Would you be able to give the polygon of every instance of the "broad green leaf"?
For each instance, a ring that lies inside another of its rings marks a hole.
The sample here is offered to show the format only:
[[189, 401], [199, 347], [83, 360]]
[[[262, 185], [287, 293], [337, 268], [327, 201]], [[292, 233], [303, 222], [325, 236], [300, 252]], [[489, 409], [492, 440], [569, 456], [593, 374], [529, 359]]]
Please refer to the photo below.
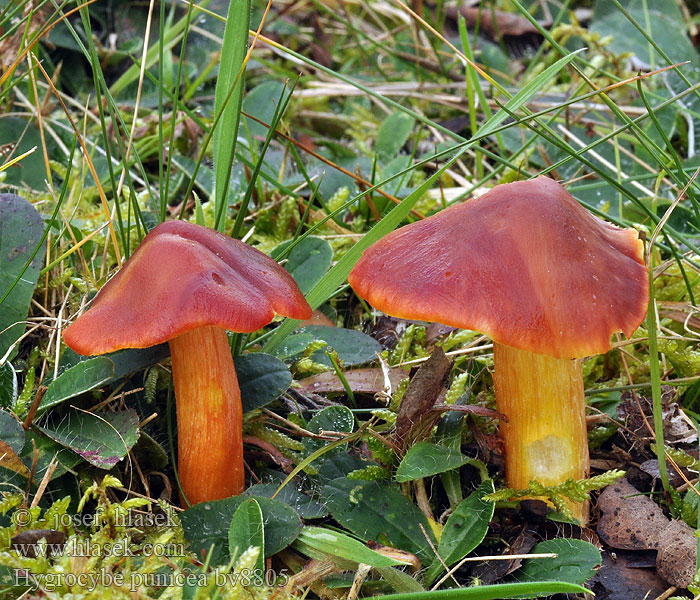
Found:
[[388, 583], [395, 592], [400, 593], [421, 593], [425, 591], [422, 585], [413, 577], [408, 573], [399, 568], [389, 567], [376, 567], [375, 569], [382, 579]]
[[73, 410], [55, 426], [37, 426], [38, 429], [60, 444], [71, 449], [93, 465], [103, 469], [110, 469], [123, 459], [136, 442], [139, 436], [139, 421], [137, 413], [129, 408], [116, 413], [103, 413], [97, 414], [81, 411]]
[[[362, 364], [372, 361], [382, 349], [381, 345], [374, 339], [359, 331], [337, 327], [317, 325], [309, 325], [299, 329], [300, 333], [313, 335], [315, 339], [325, 341], [335, 351], [346, 366], [353, 366]], [[330, 366], [331, 362], [323, 349], [313, 353], [312, 358], [316, 361]]]
[[264, 538], [263, 515], [259, 504], [254, 498], [250, 498], [240, 503], [233, 516], [229, 529], [228, 536], [230, 557], [234, 562], [251, 546], [258, 547], [260, 552], [254, 569], [264, 572]]
[[13, 406], [18, 396], [18, 385], [16, 373], [10, 362], [0, 365], [0, 407], [5, 408], [9, 408]]
[[[285, 101], [282, 95], [285, 88], [284, 83], [280, 81], [265, 81], [248, 92], [243, 99], [242, 110], [246, 113], [268, 124], [272, 122], [276, 107], [280, 100]], [[249, 134], [251, 138], [265, 138], [268, 131], [266, 127], [254, 120], [244, 116], [241, 123], [241, 128], [239, 135], [244, 138]]]
[[[41, 148], [43, 141], [36, 123], [28, 122], [27, 118], [17, 118], [6, 114], [0, 121], [0, 146], [12, 144], [12, 156], [16, 157], [30, 151], [35, 147], [35, 151], [2, 172], [2, 186], [17, 186], [18, 189], [27, 188], [35, 190], [44, 189], [46, 176], [46, 170], [43, 160]], [[46, 141], [47, 149], [50, 153], [55, 143], [48, 137]], [[0, 286], [0, 298], [4, 293], [5, 289]]]
[[22, 460], [28, 465], [32, 465], [34, 458], [34, 448], [36, 447], [38, 454], [37, 467], [34, 476], [34, 481], [37, 485], [43, 478], [53, 459], [57, 460], [58, 465], [52, 475], [52, 479], [59, 477], [80, 463], [82, 459], [79, 455], [73, 452], [66, 447], [40, 432], [31, 429], [26, 432], [26, 441], [21, 456]]
[[[563, 57], [548, 67], [520, 89], [505, 105], [505, 109], [501, 109], [489, 118], [469, 141], [465, 141], [456, 154], [422, 184], [389, 212], [360, 240], [356, 243], [314, 287], [307, 295], [307, 301], [314, 309], [319, 306], [345, 282], [350, 271], [361, 255], [368, 247], [395, 229], [408, 214], [415, 204], [432, 187], [437, 183], [442, 174], [468, 150], [481, 140], [495, 131], [504, 120], [516, 112], [527, 102], [550, 80], [575, 58], [580, 50]], [[325, 68], [317, 63], [312, 64], [334, 77], [339, 77], [367, 93], [429, 125], [436, 125], [424, 117], [405, 108], [398, 103], [384, 97], [367, 87], [343, 77]], [[264, 351], [273, 351], [298, 324], [297, 320], [287, 319], [270, 338], [264, 347]], [[309, 62], [302, 54], [289, 52], [301, 60]], [[384, 180], [375, 187], [380, 187], [390, 180]], [[452, 138], [453, 133], [446, 130]], [[396, 174], [392, 179], [400, 175]]]
[[305, 351], [309, 344], [316, 340], [313, 335], [306, 333], [301, 334], [291, 334], [278, 346], [273, 351], [274, 355], [281, 360], [286, 360], [296, 356]]
[[10, 447], [15, 453], [19, 454], [24, 446], [25, 440], [25, 432], [20, 422], [8, 412], [4, 410], [0, 410], [0, 440]]
[[415, 480], [458, 468], [467, 462], [468, 458], [459, 452], [441, 445], [425, 442], [418, 442], [408, 450], [396, 471], [395, 479], [399, 482], [403, 482]]
[[15, 343], [25, 330], [26, 326], [25, 321], [40, 269], [46, 252], [44, 243], [40, 245], [44, 227], [41, 216], [31, 204], [22, 198], [13, 194], [0, 194], [0, 358], [4, 357], [10, 347]]
[[426, 539], [424, 531], [431, 535], [431, 529], [426, 518], [417, 506], [411, 502], [392, 485], [379, 480], [371, 481], [351, 480], [343, 477], [329, 482], [322, 490], [322, 497], [331, 514], [336, 521], [365, 541], [373, 540], [417, 554], [422, 561], [432, 561], [433, 553]]
[[565, 581], [577, 584], [583, 583], [592, 577], [602, 562], [600, 551], [590, 543], [582, 540], [563, 538], [557, 538], [538, 543], [532, 550], [532, 554], [545, 553], [557, 553], [557, 558], [537, 559], [529, 559], [515, 575], [516, 579], [520, 581], [540, 581], [544, 580], [557, 581]]
[[381, 124], [377, 133], [377, 137], [375, 145], [375, 149], [378, 155], [384, 160], [392, 159], [397, 155], [406, 142], [415, 123], [413, 117], [402, 112], [397, 111], [387, 117]]
[[251, 353], [235, 357], [234, 362], [241, 394], [244, 413], [262, 407], [277, 399], [289, 388], [292, 382], [292, 377], [288, 369], [282, 361], [275, 357], [264, 353]]
[[293, 545], [312, 558], [325, 558], [326, 555], [357, 563], [361, 563], [376, 567], [388, 567], [407, 563], [394, 559], [370, 549], [364, 544], [345, 534], [324, 528], [307, 526], [303, 528]]
[[292, 485], [287, 485], [280, 489], [278, 483], [265, 483], [254, 485], [246, 489], [244, 495], [271, 498], [274, 494], [275, 500], [285, 503], [291, 507], [305, 520], [309, 519], [322, 518], [328, 515], [328, 510], [324, 505], [317, 501], [309, 495], [302, 492]]
[[[353, 413], [346, 406], [330, 406], [323, 409], [312, 418], [307, 427], [310, 432], [318, 434], [322, 431], [330, 431], [346, 433], [352, 433], [355, 421]], [[312, 453], [326, 445], [327, 441], [325, 440], [310, 438], [304, 438], [303, 443], [305, 447], [307, 455]], [[342, 452], [342, 446], [329, 451], [326, 456], [335, 453]]]
[[162, 344], [151, 348], [122, 350], [111, 354], [85, 359], [68, 368], [49, 384], [48, 390], [41, 402], [39, 411], [43, 411], [64, 401], [85, 392], [107, 384], [148, 367], [167, 357], [169, 352], [167, 344]]
[[5, 479], [10, 480], [14, 479], [14, 472], [29, 477], [29, 470], [18, 456], [24, 446], [25, 440], [25, 432], [20, 422], [14, 417], [4, 410], [0, 410], [0, 467], [11, 471]]
[[235, 152], [245, 78], [244, 73], [250, 15], [250, 0], [238, 0], [229, 4], [215, 93], [215, 115], [220, 116], [213, 135], [213, 155], [215, 170], [215, 198], [216, 214], [214, 228], [222, 232], [225, 225], [225, 209], [230, 178]]
[[[623, 4], [633, 19], [645, 30], [672, 61], [679, 62], [690, 60], [696, 66], [700, 66], [700, 59], [686, 33], [686, 23], [678, 4], [673, 0], [656, 0], [652, 2], [641, 0], [626, 0]], [[662, 57], [654, 49], [628, 18], [614, 6], [610, 0], [597, 0], [590, 29], [591, 33], [598, 33], [601, 37], [610, 36], [611, 40], [607, 48], [615, 54], [631, 52], [641, 61], [654, 67], [666, 64]]]
[[[244, 496], [235, 496], [225, 499], [197, 504], [181, 513], [180, 517], [186, 539], [190, 541], [190, 549], [200, 557], [205, 557], [212, 547], [211, 564], [215, 565], [229, 563], [229, 545], [228, 532], [234, 514], [239, 505], [250, 497]], [[301, 529], [301, 521], [297, 513], [287, 505], [270, 498], [255, 497], [262, 511], [265, 534], [264, 556], [271, 556], [279, 552], [293, 542]]]
[[321, 485], [328, 483], [336, 479], [347, 476], [351, 472], [363, 469], [369, 466], [374, 466], [378, 464], [373, 461], [368, 461], [346, 451], [342, 451], [337, 453], [328, 453], [316, 463], [318, 470], [317, 478]]
[[545, 581], [543, 582], [517, 583], [476, 586], [472, 587], [421, 592], [414, 592], [384, 595], [377, 598], [383, 600], [504, 600], [512, 598], [527, 598], [560, 593], [577, 594], [592, 594], [591, 591], [581, 586], [565, 582], [555, 581]]
[[[294, 246], [286, 256], [286, 262], [282, 265], [292, 275], [303, 294], [308, 293], [326, 273], [331, 265], [333, 254], [330, 244], [322, 238], [308, 236]], [[289, 240], [279, 245], [271, 251], [270, 256], [277, 260], [295, 240]]]
[[[457, 506], [448, 519], [443, 529], [438, 547], [438, 553], [446, 565], [451, 566], [472, 552], [483, 540], [486, 535], [490, 521], [494, 513], [495, 504], [482, 500], [483, 495], [494, 492], [493, 484], [490, 480], [485, 482]], [[425, 584], [430, 586], [444, 569], [441, 561], [436, 558], [430, 566], [425, 576]]]

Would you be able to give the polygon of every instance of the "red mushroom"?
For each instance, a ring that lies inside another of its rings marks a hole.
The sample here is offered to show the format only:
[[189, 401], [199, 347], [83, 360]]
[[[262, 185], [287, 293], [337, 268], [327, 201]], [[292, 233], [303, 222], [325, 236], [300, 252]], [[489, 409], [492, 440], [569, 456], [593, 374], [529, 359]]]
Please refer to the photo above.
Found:
[[[477, 199], [446, 209], [431, 217], [396, 230], [367, 249], [350, 274], [349, 282], [357, 294], [385, 313], [402, 318], [424, 320], [484, 332], [494, 340], [494, 376], [497, 407], [509, 420], [500, 427], [506, 454], [506, 474], [509, 487], [524, 489], [534, 479], [548, 486], [587, 476], [589, 463], [582, 375], [579, 358], [608, 351], [612, 333], [622, 331], [629, 337], [644, 318], [648, 301], [647, 277], [642, 244], [635, 229], [620, 229], [591, 215], [559, 184], [543, 176], [533, 180], [500, 185]], [[574, 515], [585, 521], [585, 507], [578, 505]]]
[[241, 399], [233, 361], [225, 329], [237, 332], [252, 332], [266, 325], [277, 315], [308, 319], [312, 311], [291, 276], [271, 258], [250, 246], [207, 228], [181, 221], [170, 221], [159, 225], [150, 232], [124, 266], [102, 289], [92, 303], [90, 309], [65, 330], [63, 337], [67, 345], [80, 354], [97, 355], [125, 348], [143, 348], [169, 341], [177, 408], [178, 434], [178, 469], [183, 491], [191, 504], [241, 493], [244, 488]]

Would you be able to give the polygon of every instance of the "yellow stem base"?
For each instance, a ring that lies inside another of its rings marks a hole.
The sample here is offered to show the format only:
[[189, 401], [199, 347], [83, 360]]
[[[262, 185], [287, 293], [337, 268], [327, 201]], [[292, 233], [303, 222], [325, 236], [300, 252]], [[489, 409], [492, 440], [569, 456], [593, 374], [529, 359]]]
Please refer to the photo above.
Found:
[[[581, 366], [578, 360], [559, 359], [494, 343], [495, 389], [498, 410], [508, 418], [509, 422], [500, 424], [500, 432], [505, 446], [506, 464], [506, 476], [509, 487], [516, 489], [527, 488], [532, 479], [548, 486], [559, 484], [570, 478], [577, 480], [589, 476], [589, 458], [585, 417], [585, 402]], [[583, 523], [587, 520], [588, 510], [586, 503], [569, 503], [574, 516]]]
[[177, 407], [178, 447], [178, 473], [182, 489], [191, 504], [223, 498], [242, 493], [244, 487], [244, 477], [242, 431], [242, 412], [239, 388], [226, 332], [218, 327], [201, 327], [176, 337], [169, 342], [172, 357], [173, 377]]

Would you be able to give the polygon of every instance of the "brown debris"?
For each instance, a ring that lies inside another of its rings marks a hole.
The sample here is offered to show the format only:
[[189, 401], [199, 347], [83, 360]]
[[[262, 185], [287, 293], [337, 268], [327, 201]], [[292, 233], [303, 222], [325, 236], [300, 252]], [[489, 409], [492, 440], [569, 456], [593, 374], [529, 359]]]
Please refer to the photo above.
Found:
[[698, 541], [692, 529], [683, 521], [673, 520], [660, 535], [658, 544], [657, 567], [658, 574], [671, 584], [680, 588], [686, 588], [693, 580], [695, 573], [697, 546]]
[[411, 380], [401, 402], [397, 415], [396, 426], [394, 441], [400, 447], [405, 445], [414, 427], [422, 421], [425, 414], [432, 409], [439, 396], [451, 367], [451, 363], [442, 349], [438, 347], [433, 352], [428, 360], [423, 363]]
[[600, 497], [598, 506], [602, 514], [598, 523], [597, 532], [601, 539], [610, 546], [617, 549], [658, 550], [656, 565], [657, 573], [671, 584], [680, 588], [685, 588], [691, 583], [695, 572], [697, 549], [697, 539], [692, 529], [682, 521], [668, 519], [663, 513], [660, 507], [646, 496], [642, 496], [634, 487], [624, 479], [604, 489]]
[[623, 479], [605, 488], [598, 501], [598, 507], [602, 514], [597, 525], [597, 532], [603, 542], [616, 549], [633, 549], [638, 550], [657, 549], [660, 534], [669, 525], [669, 520], [658, 505], [647, 497], [641, 494], [630, 484]]
[[594, 592], [596, 600], [612, 600], [651, 599], [660, 597], [668, 586], [654, 570], [649, 568], [643, 568], [639, 561], [639, 555], [651, 555], [649, 566], [654, 567], [653, 552], [642, 552], [620, 551], [613, 555], [604, 551], [602, 566], [596, 574], [586, 585]]
[[60, 553], [63, 549], [66, 540], [66, 536], [63, 532], [51, 529], [34, 529], [20, 532], [11, 538], [11, 549], [17, 551], [20, 555], [32, 558], [36, 557], [38, 552], [40, 552], [39, 545], [40, 540], [44, 539], [46, 542], [46, 556]]

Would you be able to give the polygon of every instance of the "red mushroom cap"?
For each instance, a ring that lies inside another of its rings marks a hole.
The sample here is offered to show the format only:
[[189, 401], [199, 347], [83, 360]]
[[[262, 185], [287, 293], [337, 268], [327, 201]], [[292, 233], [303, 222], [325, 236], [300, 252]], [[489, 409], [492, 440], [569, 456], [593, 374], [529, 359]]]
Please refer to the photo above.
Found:
[[432, 321], [485, 333], [498, 343], [560, 358], [572, 358], [607, 352], [612, 332], [622, 331], [629, 337], [644, 318], [648, 301], [648, 280], [643, 258], [643, 245], [635, 230], [618, 228], [588, 213], [561, 185], [544, 176], [533, 180], [500, 185], [477, 199], [448, 208], [427, 219], [399, 228], [367, 249], [350, 274], [349, 282], [357, 294], [385, 313], [402, 318]]
[[63, 336], [66, 344], [78, 353], [96, 355], [121, 349], [151, 347], [200, 326], [218, 326], [235, 332], [252, 332], [266, 325], [278, 314], [298, 319], [309, 319], [313, 312], [292, 277], [274, 260], [251, 246], [204, 227], [181, 221], [171, 221], [160, 224], [151, 231], [123, 267], [102, 289], [92, 303], [90, 309], [65, 330]]

